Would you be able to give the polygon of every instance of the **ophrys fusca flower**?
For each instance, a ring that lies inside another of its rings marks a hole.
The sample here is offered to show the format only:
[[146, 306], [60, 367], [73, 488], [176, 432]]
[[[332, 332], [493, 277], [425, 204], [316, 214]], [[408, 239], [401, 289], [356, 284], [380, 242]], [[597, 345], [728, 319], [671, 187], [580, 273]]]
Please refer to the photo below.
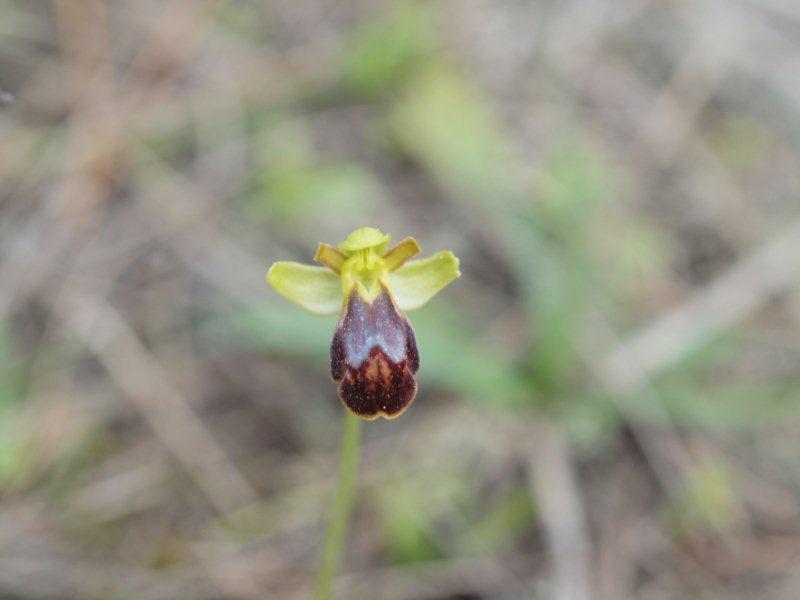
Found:
[[419, 308], [460, 274], [458, 260], [450, 251], [441, 251], [426, 259], [409, 261], [421, 250], [414, 238], [407, 238], [390, 249], [391, 236], [368, 226], [354, 231], [336, 247], [320, 243], [314, 260], [326, 266], [320, 267], [291, 262], [276, 262], [268, 271], [267, 280], [276, 291], [314, 314], [340, 314], [330, 349], [332, 378], [339, 383], [339, 397], [346, 407], [359, 417], [370, 420], [382, 416], [390, 419], [399, 416], [414, 400], [417, 389], [415, 374], [419, 367], [419, 354], [414, 333], [403, 311]]

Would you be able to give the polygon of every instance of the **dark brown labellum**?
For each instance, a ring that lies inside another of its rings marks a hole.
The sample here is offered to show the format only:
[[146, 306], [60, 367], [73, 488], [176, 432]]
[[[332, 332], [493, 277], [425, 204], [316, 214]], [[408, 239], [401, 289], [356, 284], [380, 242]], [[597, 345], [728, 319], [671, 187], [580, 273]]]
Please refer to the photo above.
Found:
[[386, 289], [371, 303], [366, 302], [354, 289], [349, 298], [347, 306], [337, 325], [331, 346], [331, 374], [333, 379], [339, 383], [339, 395], [342, 402], [355, 414], [366, 419], [374, 419], [380, 416], [391, 418], [399, 416], [414, 400], [417, 389], [414, 375], [419, 367], [419, 356], [414, 333], [408, 321], [396, 307]]

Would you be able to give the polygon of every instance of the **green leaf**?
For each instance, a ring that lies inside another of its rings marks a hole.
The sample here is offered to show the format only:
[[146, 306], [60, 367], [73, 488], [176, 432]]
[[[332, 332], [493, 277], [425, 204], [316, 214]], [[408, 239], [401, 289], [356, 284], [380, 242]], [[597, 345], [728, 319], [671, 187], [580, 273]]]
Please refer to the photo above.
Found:
[[737, 519], [742, 513], [738, 494], [729, 470], [724, 463], [712, 458], [704, 458], [693, 466], [681, 491], [667, 506], [666, 517], [678, 534], [695, 534], [699, 531], [722, 533], [729, 532], [736, 524]]
[[276, 306], [272, 302], [253, 306], [232, 315], [227, 315], [209, 322], [210, 335], [216, 337], [232, 335], [231, 343], [237, 343], [244, 340], [258, 347], [278, 352], [282, 355], [314, 360], [315, 365], [323, 367], [330, 361], [329, 350], [330, 340], [333, 334], [333, 324], [328, 320], [318, 318], [314, 315], [299, 311], [282, 303]]
[[14, 352], [11, 339], [6, 330], [0, 328], [0, 409], [19, 406], [25, 395], [26, 384], [24, 374], [21, 365]]
[[[738, 381], [708, 384], [675, 376], [653, 383], [662, 404], [660, 410], [666, 409], [673, 423], [688, 427], [700, 428], [711, 431], [739, 430], [762, 423], [773, 423], [788, 419], [796, 419], [800, 410], [800, 397], [797, 380], [775, 381], [748, 383]], [[645, 418], [657, 418], [649, 406], [643, 404], [638, 407]]]
[[397, 89], [434, 54], [442, 42], [437, 20], [438, 12], [430, 3], [404, 2], [392, 9], [388, 14], [369, 20], [357, 30], [348, 43], [343, 62], [343, 77], [345, 84], [357, 93], [370, 97], [375, 97]]
[[413, 310], [424, 305], [443, 288], [455, 279], [460, 276], [459, 261], [450, 251], [441, 251], [426, 259], [408, 262], [396, 271], [387, 275], [387, 279], [393, 296], [399, 307], [403, 310]]
[[447, 306], [443, 304], [431, 305], [415, 313], [411, 321], [417, 336], [421, 360], [421, 376], [482, 403], [498, 408], [508, 409], [529, 405], [532, 392], [528, 384], [520, 378], [514, 364], [516, 350], [501, 343], [492, 342], [480, 333], [480, 320], [474, 315], [463, 314], [455, 306]]
[[285, 221], [290, 225], [301, 224], [324, 205], [327, 211], [344, 213], [357, 212], [363, 209], [369, 201], [381, 195], [381, 190], [372, 176], [358, 165], [347, 163], [321, 163], [309, 162], [308, 164], [286, 165], [272, 165], [264, 168], [262, 174], [258, 177], [252, 194], [251, 203], [257, 214], [264, 214], [275, 220]]
[[293, 262], [277, 262], [268, 270], [267, 281], [277, 292], [310, 312], [321, 315], [336, 314], [340, 311], [342, 304], [342, 290], [339, 276], [324, 267], [319, 267]]
[[483, 555], [502, 552], [529, 533], [530, 529], [535, 521], [534, 506], [527, 487], [523, 485], [518, 485], [504, 492], [497, 500], [487, 504], [485, 499], [480, 500], [480, 515], [471, 515], [470, 527], [458, 542], [462, 553], [470, 555]]
[[384, 482], [378, 490], [381, 522], [386, 548], [393, 562], [405, 564], [435, 560], [441, 557], [441, 552], [432, 533], [435, 529], [434, 524], [436, 514], [441, 508], [432, 497], [431, 491], [440, 489], [450, 483], [444, 478], [433, 478], [430, 473], [423, 473], [413, 477], [404, 477]]
[[489, 198], [494, 212], [517, 193], [508, 176], [508, 156], [500, 129], [488, 104], [469, 79], [456, 69], [436, 62], [410, 80], [405, 93], [390, 116], [390, 129], [399, 148], [423, 164], [453, 194], [486, 207]]
[[256, 218], [280, 223], [285, 230], [290, 232], [295, 229], [300, 233], [309, 220], [320, 214], [320, 207], [325, 206], [324, 214], [359, 214], [384, 196], [381, 187], [372, 173], [356, 162], [330, 156], [323, 158], [315, 148], [311, 126], [307, 119], [295, 116], [269, 113], [254, 124], [257, 134], [253, 141], [254, 164], [249, 185], [245, 192], [247, 210]]

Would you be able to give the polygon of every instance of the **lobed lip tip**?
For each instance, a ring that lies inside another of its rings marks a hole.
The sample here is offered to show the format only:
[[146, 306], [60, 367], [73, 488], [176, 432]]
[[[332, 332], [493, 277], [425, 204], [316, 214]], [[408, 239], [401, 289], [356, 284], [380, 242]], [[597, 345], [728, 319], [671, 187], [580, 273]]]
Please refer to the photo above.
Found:
[[342, 402], [346, 409], [354, 415], [359, 418], [366, 421], [375, 421], [381, 418], [388, 420], [393, 420], [403, 415], [413, 402], [413, 398], [409, 403], [400, 410], [394, 413], [388, 413], [383, 411], [379, 411], [373, 414], [363, 414], [353, 411], [342, 399]]
[[374, 421], [379, 418], [383, 418], [387, 420], [393, 420], [404, 414], [417, 398], [418, 392], [416, 384], [414, 387], [413, 394], [404, 405], [399, 408], [396, 412], [388, 412], [379, 409], [373, 413], [360, 413], [354, 410], [343, 396], [341, 385], [337, 391], [337, 394], [343, 406], [351, 413], [360, 418], [367, 421]]

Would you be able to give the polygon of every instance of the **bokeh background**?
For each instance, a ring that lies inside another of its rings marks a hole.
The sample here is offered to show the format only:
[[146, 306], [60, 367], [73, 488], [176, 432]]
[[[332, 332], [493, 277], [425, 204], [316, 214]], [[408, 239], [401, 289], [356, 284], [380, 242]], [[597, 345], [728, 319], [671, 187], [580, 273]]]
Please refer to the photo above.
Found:
[[427, 307], [412, 314], [422, 357], [420, 396], [402, 419], [367, 423], [356, 506], [338, 599], [792, 599], [800, 598], [800, 4], [791, 0], [491, 0], [406, 1], [0, 0], [0, 255], [0, 597], [11, 599], [298, 599], [308, 597], [333, 489], [343, 413], [326, 367], [334, 319], [308, 316], [266, 287], [264, 273], [274, 260], [310, 261], [319, 240], [334, 243], [362, 224], [418, 239], [427, 253], [450, 248], [461, 258], [463, 276]]

